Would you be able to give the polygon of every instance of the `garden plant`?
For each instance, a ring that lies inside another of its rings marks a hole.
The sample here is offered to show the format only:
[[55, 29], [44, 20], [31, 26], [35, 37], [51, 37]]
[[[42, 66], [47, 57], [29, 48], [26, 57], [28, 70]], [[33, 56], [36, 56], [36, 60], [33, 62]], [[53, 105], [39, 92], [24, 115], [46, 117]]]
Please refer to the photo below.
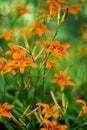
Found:
[[87, 130], [87, 10], [87, 0], [0, 0], [0, 129], [3, 130], [67, 130]]

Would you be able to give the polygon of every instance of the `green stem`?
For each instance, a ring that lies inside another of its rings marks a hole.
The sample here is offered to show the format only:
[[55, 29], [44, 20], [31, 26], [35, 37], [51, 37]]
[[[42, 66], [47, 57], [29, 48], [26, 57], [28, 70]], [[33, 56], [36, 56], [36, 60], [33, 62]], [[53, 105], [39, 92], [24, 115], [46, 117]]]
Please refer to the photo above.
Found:
[[33, 105], [33, 109], [35, 107], [37, 99], [36, 100], [38, 93], [37, 95], [38, 91], [38, 85], [39, 87], [38, 83], [39, 85], [40, 75], [39, 77], [40, 73], [38, 69], [38, 73], [34, 86], [34, 94]]
[[4, 86], [3, 90], [4, 88], [3, 93], [3, 102], [5, 102], [6, 94], [6, 84], [5, 82]]
[[61, 25], [61, 24], [60, 22], [56, 29], [56, 31], [52, 39], [53, 42], [56, 36], [57, 36], [58, 30]]
[[[43, 80], [42, 93], [42, 102], [43, 102], [45, 90], [45, 77], [43, 76]], [[44, 76], [46, 72], [46, 61], [44, 64], [44, 70], [43, 74]]]
[[21, 76], [22, 83], [20, 84], [22, 85], [21, 88], [22, 86], [21, 90], [20, 94], [21, 94], [22, 99], [23, 111], [25, 110], [25, 102], [26, 98], [25, 95], [26, 97], [24, 89], [25, 86], [23, 80], [23, 73]]

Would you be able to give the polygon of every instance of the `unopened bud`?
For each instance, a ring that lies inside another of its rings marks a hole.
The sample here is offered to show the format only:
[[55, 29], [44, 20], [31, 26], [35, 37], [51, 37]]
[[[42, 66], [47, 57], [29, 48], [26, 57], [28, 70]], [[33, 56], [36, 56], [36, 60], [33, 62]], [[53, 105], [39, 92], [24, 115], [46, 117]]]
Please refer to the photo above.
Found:
[[68, 14], [68, 10], [69, 10], [67, 7], [63, 15], [61, 20], [61, 24], [63, 24], [64, 23], [66, 19]]

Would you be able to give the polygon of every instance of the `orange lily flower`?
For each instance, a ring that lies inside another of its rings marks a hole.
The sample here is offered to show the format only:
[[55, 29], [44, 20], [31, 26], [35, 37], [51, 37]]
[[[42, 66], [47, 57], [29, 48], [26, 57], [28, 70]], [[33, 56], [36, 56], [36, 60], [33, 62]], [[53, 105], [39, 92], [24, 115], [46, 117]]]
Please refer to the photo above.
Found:
[[19, 15], [30, 14], [30, 11], [28, 9], [23, 6], [16, 6], [16, 9]]
[[45, 40], [41, 41], [36, 41], [36, 44], [40, 47], [42, 48], [49, 44], [50, 41], [48, 40]]
[[66, 130], [68, 128], [67, 125], [65, 125], [55, 126], [57, 125], [56, 121], [53, 120], [52, 122], [46, 119], [45, 119], [42, 121], [46, 124], [47, 128], [42, 128], [39, 130]]
[[36, 31], [37, 35], [40, 37], [45, 33], [50, 34], [48, 35], [52, 35], [52, 31], [47, 29], [47, 27], [41, 22], [37, 23], [39, 22], [34, 22], [30, 27], [31, 29]]
[[8, 46], [9, 46], [11, 50], [7, 51], [6, 54], [9, 54], [15, 59], [19, 58], [21, 54], [25, 55], [26, 54], [26, 50], [22, 49], [21, 50], [19, 46], [16, 46], [11, 43], [9, 43]]
[[82, 108], [81, 109], [83, 114], [87, 114], [87, 104], [84, 100], [80, 99], [77, 99], [76, 102], [83, 104]]
[[75, 5], [71, 5], [69, 8], [69, 13], [74, 14], [72, 15], [77, 15], [81, 9], [79, 4], [73, 4]]
[[20, 68], [20, 73], [23, 74], [25, 69], [25, 67], [30, 66], [35, 67], [33, 68], [37, 68], [37, 65], [33, 62], [32, 62], [30, 58], [26, 57], [26, 50], [22, 49], [21, 50], [19, 46], [15, 46], [11, 43], [10, 43], [8, 44], [11, 49], [11, 50], [6, 52], [6, 54], [8, 54], [12, 55], [14, 63], [14, 68]]
[[15, 34], [16, 30], [10, 30], [12, 31], [7, 32], [9, 31], [2, 32], [4, 33], [1, 35], [0, 34], [0, 39], [4, 39], [8, 41], [9, 39], [10, 41], [14, 32]]
[[14, 55], [14, 53], [19, 53], [20, 51], [20, 47], [18, 46], [13, 45], [12, 43], [8, 43], [8, 45], [11, 50], [6, 52], [6, 54]]
[[57, 5], [61, 3], [66, 4], [68, 3], [67, 0], [47, 0], [47, 2], [45, 4], [49, 5], [48, 4], [52, 5], [53, 4]]
[[0, 105], [0, 118], [4, 117], [11, 118], [11, 114], [7, 111], [9, 110], [15, 107], [13, 106], [15, 105], [8, 105], [8, 103], [3, 103], [5, 104]]
[[19, 57], [16, 59], [15, 64], [16, 68], [19, 68], [20, 69], [20, 73], [23, 74], [25, 69], [25, 67], [30, 66], [36, 68], [37, 68], [37, 65], [33, 62], [32, 62], [30, 58], [24, 57], [26, 56], [21, 53]]
[[56, 118], [60, 117], [60, 113], [59, 115], [58, 112], [55, 111], [59, 110], [59, 106], [57, 105], [55, 105], [50, 108], [48, 104], [40, 103], [38, 103], [36, 104], [40, 107], [44, 107], [43, 108], [41, 112], [42, 115], [45, 114], [45, 117], [43, 117], [47, 119], [51, 117], [52, 117], [52, 116]]
[[78, 14], [81, 9], [79, 4], [74, 4], [70, 6], [65, 6], [61, 9], [65, 9], [68, 8], [68, 12], [74, 15], [78, 15]]
[[8, 72], [12, 73], [14, 76], [16, 74], [15, 70], [13, 70], [15, 66], [14, 65], [14, 61], [10, 60], [6, 60], [5, 58], [1, 57], [0, 60], [2, 63], [1, 65], [0, 63], [0, 68], [2, 69], [1, 74], [3, 75]]
[[49, 15], [52, 17], [54, 17], [58, 15], [58, 9], [61, 5], [62, 4], [67, 4], [68, 3], [67, 0], [46, 0], [48, 1], [44, 3], [43, 6], [48, 6], [49, 10]]
[[63, 59], [62, 58], [63, 55], [67, 57], [70, 57], [69, 53], [65, 52], [66, 49], [69, 48], [70, 44], [62, 44], [61, 46], [59, 41], [55, 41], [55, 42], [50, 41], [49, 43], [51, 47], [50, 47], [47, 49], [46, 50], [47, 53], [53, 53], [51, 54], [59, 58], [59, 59]]
[[59, 86], [61, 91], [63, 91], [65, 86], [66, 85], [75, 86], [75, 85], [71, 80], [70, 82], [70, 77], [65, 75], [66, 74], [62, 71], [61, 70], [59, 76], [58, 74], [54, 74], [55, 78], [56, 79], [51, 80], [52, 83], [57, 83]]
[[54, 59], [50, 60], [47, 60], [46, 64], [46, 68], [50, 69], [51, 68], [55, 66], [60, 67], [60, 65], [61, 64], [57, 63], [58, 62]]
[[21, 31], [23, 35], [27, 36], [31, 35], [29, 33], [29, 29], [25, 28], [21, 27], [23, 28], [20, 28], [20, 32]]

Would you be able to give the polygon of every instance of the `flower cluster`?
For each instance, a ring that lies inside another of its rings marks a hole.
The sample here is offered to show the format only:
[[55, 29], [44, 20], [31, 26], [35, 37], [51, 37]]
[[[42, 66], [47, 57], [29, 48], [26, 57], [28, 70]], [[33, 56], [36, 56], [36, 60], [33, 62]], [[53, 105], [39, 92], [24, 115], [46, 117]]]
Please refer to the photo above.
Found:
[[37, 66], [30, 58], [26, 57], [26, 50], [24, 49], [20, 49], [20, 47], [19, 46], [15, 46], [11, 43], [9, 43], [8, 46], [9, 46], [11, 50], [7, 51], [6, 54], [8, 54], [12, 56], [12, 59], [8, 59], [8, 61], [6, 58], [2, 57], [0, 57], [0, 61], [2, 62], [0, 65], [1, 70], [2, 68], [2, 73], [1, 71], [2, 75], [3, 75], [8, 72], [12, 73], [14, 76], [17, 72], [13, 69], [18, 68], [19, 68], [21, 74], [23, 74], [25, 69], [25, 67], [29, 66], [30, 68], [30, 66], [36, 68], [37, 68]]
[[57, 124], [55, 120], [50, 121], [49, 118], [53, 117], [57, 118], [57, 119], [61, 117], [61, 116], [58, 112], [58, 110], [61, 108], [57, 105], [55, 105], [51, 107], [47, 104], [41, 103], [37, 103], [37, 106], [41, 107], [39, 108], [40, 110], [42, 106], [43, 109], [40, 111], [39, 112], [41, 123], [41, 124], [45, 124], [46, 126], [46, 128], [42, 128], [39, 130], [66, 130], [67, 129], [67, 125], [61, 125], [57, 126]]

